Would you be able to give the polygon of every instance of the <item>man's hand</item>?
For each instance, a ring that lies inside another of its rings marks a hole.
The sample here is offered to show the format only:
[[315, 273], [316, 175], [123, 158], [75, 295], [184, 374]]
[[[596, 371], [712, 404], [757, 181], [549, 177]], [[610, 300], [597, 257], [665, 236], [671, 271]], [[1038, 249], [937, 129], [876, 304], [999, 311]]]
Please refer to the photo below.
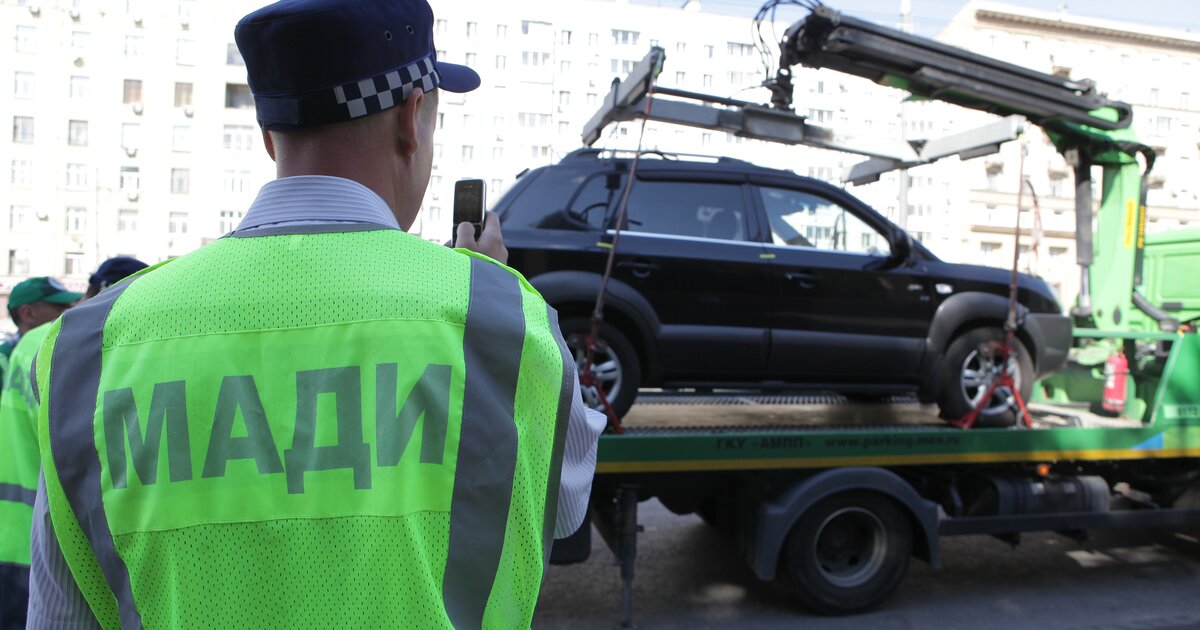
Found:
[[470, 222], [465, 222], [458, 225], [456, 231], [456, 247], [466, 249], [486, 255], [503, 264], [507, 264], [508, 252], [504, 244], [500, 222], [497, 215], [490, 211], [485, 214], [485, 222], [479, 240], [475, 240], [474, 227]]

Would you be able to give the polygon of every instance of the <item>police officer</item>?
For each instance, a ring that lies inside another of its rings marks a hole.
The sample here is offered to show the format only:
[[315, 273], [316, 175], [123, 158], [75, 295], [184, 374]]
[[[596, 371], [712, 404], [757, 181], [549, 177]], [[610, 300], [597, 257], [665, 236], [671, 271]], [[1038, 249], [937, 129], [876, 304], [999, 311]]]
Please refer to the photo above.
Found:
[[[106, 627], [529, 627], [552, 538], [572, 534], [584, 518], [602, 417], [587, 415], [555, 313], [517, 273], [501, 264], [504, 253], [497, 220], [490, 216], [480, 239], [459, 242], [478, 251], [447, 249], [408, 235], [430, 177], [438, 93], [471, 91], [480, 83], [475, 71], [436, 60], [432, 12], [424, 0], [284, 0], [244, 17], [235, 30], [268, 149], [279, 177], [264, 187], [232, 235], [102, 293], [54, 325], [34, 367], [39, 395], [44, 479], [35, 509], [30, 625], [41, 628], [92, 617]], [[59, 550], [71, 572], [55, 570]]]
[[8, 301], [9, 314], [18, 327], [17, 342], [1, 348], [10, 369], [0, 371], [0, 628], [25, 628], [30, 555], [30, 526], [38, 473], [38, 449], [35, 423], [29, 412], [33, 397], [28, 377], [32, 356], [48, 331], [48, 324], [83, 297], [80, 293], [70, 291], [57, 280], [49, 277], [33, 277], [18, 284], [13, 288]]

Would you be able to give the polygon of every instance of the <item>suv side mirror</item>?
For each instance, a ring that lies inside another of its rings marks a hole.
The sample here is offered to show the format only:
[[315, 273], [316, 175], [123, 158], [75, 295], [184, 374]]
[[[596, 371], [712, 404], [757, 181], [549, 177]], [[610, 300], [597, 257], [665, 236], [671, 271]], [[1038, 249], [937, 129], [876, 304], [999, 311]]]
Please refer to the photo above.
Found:
[[896, 228], [890, 236], [889, 241], [891, 252], [885, 263], [888, 268], [900, 266], [906, 263], [909, 259], [913, 250], [913, 240], [910, 234], [903, 230]]

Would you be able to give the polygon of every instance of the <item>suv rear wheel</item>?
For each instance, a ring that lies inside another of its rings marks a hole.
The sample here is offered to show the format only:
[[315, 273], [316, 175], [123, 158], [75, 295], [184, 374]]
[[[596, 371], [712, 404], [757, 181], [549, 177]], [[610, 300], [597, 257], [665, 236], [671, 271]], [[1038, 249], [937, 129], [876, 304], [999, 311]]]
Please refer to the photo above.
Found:
[[[1002, 342], [1005, 334], [1001, 328], [974, 328], [956, 338], [949, 346], [943, 358], [938, 403], [943, 418], [954, 420], [964, 417], [976, 407], [994, 379], [997, 362], [993, 352], [994, 345]], [[995, 390], [975, 422], [978, 427], [1005, 427], [1014, 425], [1020, 417], [1011, 389], [1002, 387]], [[1033, 365], [1028, 351], [1021, 341], [1014, 337], [1013, 348], [1015, 355], [1009, 357], [1007, 367], [1023, 400], [1028, 401], [1034, 379]]]
[[[635, 401], [640, 381], [640, 363], [636, 350], [626, 335], [613, 325], [603, 321], [599, 331], [599, 340], [593, 359], [593, 372], [618, 418], [624, 417]], [[581, 373], [586, 356], [585, 338], [591, 333], [591, 321], [587, 318], [578, 317], [565, 319], [560, 322], [560, 328], [567, 344], [575, 359], [577, 368]], [[605, 411], [596, 386], [581, 386], [581, 392], [585, 404], [594, 409]]]

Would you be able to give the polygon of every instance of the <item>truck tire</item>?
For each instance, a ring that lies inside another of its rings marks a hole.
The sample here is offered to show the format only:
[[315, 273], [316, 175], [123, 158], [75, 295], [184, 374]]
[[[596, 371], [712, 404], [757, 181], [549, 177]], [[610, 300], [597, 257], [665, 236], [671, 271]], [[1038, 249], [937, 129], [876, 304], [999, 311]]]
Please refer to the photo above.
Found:
[[808, 607], [819, 613], [833, 615], [861, 612], [877, 605], [891, 594], [905, 574], [912, 547], [912, 527], [909, 518], [893, 500], [881, 494], [865, 491], [852, 491], [834, 495], [822, 500], [804, 512], [793, 526], [784, 545], [781, 569], [786, 586]]
[[[969, 330], [952, 341], [943, 357], [943, 363], [940, 369], [938, 403], [941, 417], [948, 420], [956, 420], [965, 416], [974, 409], [979, 398], [985, 393], [990, 381], [982, 374], [994, 364], [987, 346], [1004, 341], [1003, 329], [989, 327]], [[1010, 391], [1005, 388], [993, 393], [992, 399], [979, 415], [975, 423], [976, 427], [1008, 427], [1018, 423], [1020, 413]], [[1014, 336], [1013, 344], [1016, 357], [1010, 357], [1009, 364], [1022, 399], [1028, 402], [1035, 376], [1030, 355], [1023, 343]]]
[[[600, 345], [594, 358], [594, 370], [614, 411], [619, 418], [624, 417], [635, 401], [640, 381], [640, 359], [633, 345], [625, 334], [609, 323], [602, 322], [599, 332]], [[560, 328], [566, 342], [576, 361], [577, 368], [581, 370], [585, 359], [584, 339], [591, 332], [591, 321], [587, 318], [576, 317], [560, 320]], [[584, 401], [590, 408], [605, 411], [594, 387], [580, 387]]]

